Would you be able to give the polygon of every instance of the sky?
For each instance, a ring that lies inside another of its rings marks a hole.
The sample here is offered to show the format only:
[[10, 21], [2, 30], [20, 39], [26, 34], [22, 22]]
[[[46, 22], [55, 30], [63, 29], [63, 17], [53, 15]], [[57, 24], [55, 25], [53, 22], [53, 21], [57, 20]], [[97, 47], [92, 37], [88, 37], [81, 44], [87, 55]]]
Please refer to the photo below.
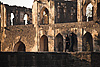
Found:
[[2, 2], [5, 4], [12, 5], [22, 6], [23, 8], [23, 6], [28, 8], [32, 8], [33, 2], [35, 0], [0, 0]]

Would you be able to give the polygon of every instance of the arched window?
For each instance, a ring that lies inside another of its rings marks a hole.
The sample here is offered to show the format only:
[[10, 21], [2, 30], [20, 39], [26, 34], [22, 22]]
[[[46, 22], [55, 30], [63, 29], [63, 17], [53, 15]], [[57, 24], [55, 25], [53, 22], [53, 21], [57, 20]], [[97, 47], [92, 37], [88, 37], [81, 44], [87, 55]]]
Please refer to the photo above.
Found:
[[40, 51], [48, 51], [48, 40], [47, 36], [43, 35], [40, 39]]
[[93, 5], [91, 3], [87, 5], [86, 10], [86, 14], [87, 22], [93, 20]]
[[83, 37], [83, 41], [82, 50], [85, 51], [93, 51], [93, 40], [92, 36], [88, 31]]
[[14, 25], [14, 15], [15, 14], [11, 13], [11, 25]]
[[43, 7], [40, 13], [40, 24], [42, 25], [43, 24], [44, 25], [49, 24], [49, 12], [47, 8]]
[[28, 24], [27, 19], [28, 21], [28, 17], [26, 13], [24, 16], [25, 25], [27, 25]]
[[59, 51], [63, 52], [63, 36], [59, 33], [55, 38], [55, 42], [54, 51]]
[[17, 52], [25, 52], [25, 44], [22, 42], [20, 41], [16, 43], [14, 47], [14, 51]]

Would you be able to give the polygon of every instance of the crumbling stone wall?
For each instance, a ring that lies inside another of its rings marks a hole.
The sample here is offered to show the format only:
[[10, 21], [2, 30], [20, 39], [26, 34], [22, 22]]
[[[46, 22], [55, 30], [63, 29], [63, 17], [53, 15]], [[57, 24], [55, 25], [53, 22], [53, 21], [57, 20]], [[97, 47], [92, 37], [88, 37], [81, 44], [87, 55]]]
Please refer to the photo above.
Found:
[[[89, 1], [84, 0], [82, 1], [83, 5], [80, 5], [80, 1], [78, 0], [77, 3], [77, 9], [75, 12], [76, 13], [77, 10], [77, 13], [77, 18], [78, 22], [74, 22], [76, 21], [76, 17], [72, 18], [74, 19], [69, 21], [69, 22], [75, 20], [75, 21], [71, 23], [67, 23], [67, 21], [64, 22], [66, 23], [61, 23], [61, 20], [60, 23], [56, 23], [55, 12], [56, 14], [55, 7], [57, 2], [58, 4], [58, 1], [49, 1], [49, 0], [44, 2], [42, 1], [34, 1], [34, 4], [32, 10], [32, 25], [27, 25], [23, 26], [25, 25], [19, 26], [21, 25], [15, 26], [8, 26], [7, 28], [5, 23], [1, 25], [4, 25], [2, 29], [2, 33], [1, 31], [2, 36], [1, 41], [1, 45], [2, 51], [13, 51], [14, 47], [14, 46], [17, 42], [21, 40], [21, 42], [23, 42], [25, 44], [26, 48], [26, 52], [35, 51], [41, 51], [41, 44], [42, 44], [44, 48], [45, 46], [46, 45], [42, 43], [47, 41], [48, 46], [47, 44], [48, 48], [47, 51], [52, 52], [54, 52], [56, 47], [57, 49], [58, 47], [59, 46], [55, 46], [57, 40], [56, 39], [57, 35], [61, 35], [58, 38], [62, 37], [61, 38], [62, 43], [60, 44], [63, 48], [63, 52], [64, 52], [65, 46], [65, 37], [66, 39], [65, 35], [68, 34], [69, 36], [72, 32], [76, 37], [74, 39], [76, 38], [75, 51], [82, 51], [84, 50], [83, 47], [85, 44], [87, 47], [87, 42], [89, 42], [88, 43], [90, 47], [88, 50], [85, 50], [88, 51], [100, 51], [100, 33], [99, 29], [100, 27], [99, 22], [94, 22], [98, 20], [96, 19], [92, 21], [86, 22], [82, 22], [83, 17], [82, 17], [83, 15], [81, 13], [81, 9], [83, 10], [83, 8], [87, 6], [88, 3], [92, 3], [95, 7], [94, 6], [94, 10], [95, 8], [94, 13], [96, 17], [96, 13], [95, 12], [97, 8], [96, 3], [97, 5], [97, 1], [94, 2], [93, 0], [89, 0]], [[40, 14], [42, 9], [44, 9], [45, 7], [48, 11], [49, 19], [49, 23], [45, 25], [40, 24], [41, 22], [40, 15], [42, 14]], [[65, 2], [68, 4], [73, 4], [74, 2], [75, 7], [73, 8], [76, 8], [76, 2], [68, 1]], [[16, 8], [16, 9], [20, 10], [18, 12], [22, 11], [22, 14], [24, 9]], [[90, 37], [84, 38], [88, 33], [90, 36]], [[46, 37], [46, 41], [45, 41], [45, 38], [43, 38], [44, 40], [42, 40], [40, 39], [44, 36]], [[59, 3], [63, 3], [64, 5], [64, 1], [59, 1]], [[3, 7], [8, 7], [3, 5]], [[88, 40], [86, 39], [88, 38], [91, 40]], [[72, 6], [74, 5], [70, 5], [70, 7]], [[11, 7], [13, 8], [15, 9], [15, 7]], [[86, 12], [82, 11], [84, 13]], [[19, 20], [18, 20], [19, 22], [21, 21]], [[92, 49], [90, 50], [89, 50], [90, 48]], [[4, 15], [5, 17], [5, 12]], [[2, 22], [4, 21], [3, 19]], [[70, 10], [69, 8], [68, 10]], [[5, 18], [7, 18], [6, 16]], [[86, 40], [88, 41], [86, 41], [84, 40]], [[81, 6], [83, 7], [80, 7]], [[32, 26], [33, 25], [35, 26]]]
[[[32, 24], [32, 9], [24, 7], [16, 6], [10, 6], [6, 4], [0, 3], [1, 7], [0, 10], [1, 8], [1, 13], [0, 11], [1, 17], [1, 27], [4, 27], [12, 25], [11, 24], [11, 13], [13, 13], [14, 14], [13, 25], [25, 25], [24, 16], [26, 13], [28, 16], [28, 24]], [[3, 23], [3, 21], [4, 21], [4, 22]]]
[[34, 25], [24, 25], [26, 26], [22, 25], [18, 25], [16, 26], [12, 26], [6, 27], [4, 31], [2, 32], [4, 32], [2, 36], [4, 36], [1, 41], [2, 41], [1, 47], [2, 45], [2, 51], [6, 51], [10, 52], [8, 51], [13, 52], [15, 48], [15, 44], [20, 41], [24, 43], [26, 48], [26, 52], [37, 51], [37, 48], [35, 44], [33, 43], [35, 43], [36, 29], [35, 30]]
[[[77, 42], [75, 50], [76, 49], [75, 51], [82, 51], [83, 45], [83, 39], [84, 35], [88, 32], [91, 34], [93, 41], [92, 40], [93, 45], [93, 49], [92, 47], [93, 51], [99, 51], [100, 49], [99, 50], [100, 47], [98, 39], [99, 41], [98, 37], [99, 39], [99, 31], [100, 33], [99, 28], [100, 25], [93, 22], [87, 22], [89, 23], [84, 22], [80, 22], [80, 24], [78, 23], [65, 23], [55, 24], [51, 26], [52, 25], [40, 25], [38, 30], [39, 32], [38, 31], [39, 37], [39, 39], [41, 39], [42, 36], [45, 35], [48, 37], [48, 45], [51, 45], [47, 47], [49, 48], [49, 51], [54, 51], [55, 42], [55, 40], [56, 36], [60, 33], [62, 35], [63, 39], [63, 52], [65, 48], [65, 40], [66, 36], [65, 38], [66, 34], [70, 35], [70, 33], [74, 33], [77, 37]], [[41, 49], [39, 48], [40, 46], [40, 42], [41, 44], [40, 40], [39, 41], [38, 39], [39, 46], [38, 44], [38, 49]], [[52, 45], [53, 43], [54, 45]]]
[[89, 3], [91, 3], [93, 6], [93, 20], [96, 21], [97, 21], [97, 0], [86, 0], [80, 1], [82, 0], [77, 0], [77, 20], [80, 21], [86, 21], [86, 8]]
[[55, 1], [55, 23], [65, 23], [69, 22], [67, 23], [72, 22], [76, 22], [77, 20], [77, 2], [69, 1]]
[[[65, 21], [65, 23], [60, 23], [62, 22], [60, 21], [59, 23], [55, 24], [56, 22], [56, 18], [55, 18], [57, 11], [54, 11], [58, 8], [56, 6], [60, 4], [60, 3], [63, 4], [61, 3], [66, 2], [64, 1], [44, 1], [46, 2], [40, 1], [35, 1], [32, 10], [33, 8], [33, 15], [32, 13], [33, 18], [31, 19], [33, 19], [33, 23], [36, 28], [36, 33], [37, 31], [36, 37], [35, 44], [37, 44], [38, 48], [39, 51], [40, 49], [40, 42], [41, 44], [40, 40], [43, 35], [47, 36], [48, 38], [48, 45], [51, 45], [47, 47], [49, 47], [49, 50], [47, 51], [54, 51], [55, 49], [55, 39], [58, 34], [60, 34], [63, 38], [63, 52], [65, 48], [65, 35], [67, 34], [74, 33], [77, 39], [76, 51], [82, 51], [83, 49], [83, 47], [84, 41], [83, 41], [85, 34], [89, 33], [91, 37], [90, 39], [92, 40], [86, 42], [90, 42], [88, 43], [94, 46], [91, 47], [91, 51], [96, 51], [100, 50], [98, 47], [100, 47], [99, 44], [98, 39], [99, 41], [99, 23], [94, 21], [97, 21], [96, 16], [97, 18], [97, 12], [96, 14], [97, 8], [97, 1], [92, 0], [86, 1], [87, 0], [80, 1], [78, 0], [77, 3], [77, 8], [75, 13], [77, 13], [77, 20], [78, 22], [75, 22], [76, 20], [74, 16], [75, 21], [71, 23], [66, 23], [68, 21]], [[88, 23], [84, 22], [81, 21], [83, 21], [83, 16], [86, 15], [86, 12], [84, 12], [84, 9], [86, 9], [86, 6], [90, 3], [92, 3], [94, 7], [94, 13], [93, 11], [94, 15], [92, 16], [96, 19], [93, 21], [89, 21]], [[49, 24], [47, 25], [42, 25], [38, 24], [40, 23], [39, 15], [40, 17], [41, 10], [43, 7], [47, 8], [49, 12]], [[73, 8], [76, 8], [76, 2], [68, 1], [67, 0], [66, 3], [69, 4], [74, 3], [75, 7]], [[70, 7], [72, 6], [74, 5], [70, 5]], [[84, 15], [82, 14], [80, 13], [84, 13]], [[74, 20], [69, 20], [72, 21]], [[68, 10], [70, 10], [69, 8]], [[82, 12], [81, 10], [82, 8]], [[80, 20], [81, 22], [79, 22]]]

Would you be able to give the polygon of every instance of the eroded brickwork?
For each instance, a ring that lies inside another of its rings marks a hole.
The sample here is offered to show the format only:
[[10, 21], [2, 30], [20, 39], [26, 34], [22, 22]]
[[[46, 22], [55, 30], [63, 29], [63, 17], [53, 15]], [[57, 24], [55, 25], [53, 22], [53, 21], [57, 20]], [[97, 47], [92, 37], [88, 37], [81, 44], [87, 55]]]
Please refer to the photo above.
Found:
[[[12, 26], [6, 27], [3, 39], [2, 38], [2, 42], [1, 46], [3, 47], [2, 50], [3, 51], [11, 51], [9, 52], [14, 51], [15, 47], [16, 49], [15, 44], [20, 41], [24, 43], [26, 48], [27, 53], [28, 52], [37, 50], [36, 49], [35, 47], [34, 49], [35, 43], [34, 45], [35, 41], [34, 39], [36, 35], [34, 34], [36, 33], [35, 30], [34, 25], [25, 25], [27, 26], [21, 25], [17, 25], [19, 26]], [[5, 50], [5, 48], [6, 48], [6, 49]]]

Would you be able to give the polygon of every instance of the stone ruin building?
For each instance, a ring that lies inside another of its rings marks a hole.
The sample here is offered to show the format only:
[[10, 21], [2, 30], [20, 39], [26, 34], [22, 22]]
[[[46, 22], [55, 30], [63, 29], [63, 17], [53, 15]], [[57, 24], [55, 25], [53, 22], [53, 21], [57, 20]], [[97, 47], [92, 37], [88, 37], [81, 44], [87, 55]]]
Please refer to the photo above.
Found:
[[[100, 0], [34, 0], [32, 7], [32, 9], [24, 7], [16, 6], [10, 6], [6, 4], [4, 4], [0, 2], [0, 28], [1, 26], [0, 33], [0, 66], [3, 67], [50, 67], [100, 67], [100, 52], [99, 54], [100, 48]], [[74, 46], [73, 45], [74, 52], [65, 52], [66, 36], [67, 34], [70, 39], [71, 39], [71, 35], [72, 33]]]
[[[85, 51], [92, 51], [97, 52], [95, 51], [100, 51], [100, 0], [34, 0], [32, 8], [32, 10], [24, 7], [11, 6], [4, 4], [0, 3], [0, 28], [1, 26], [0, 35], [0, 42], [1, 52], [18, 52], [22, 51], [29, 52], [45, 52], [43, 51], [52, 52], [64, 52], [65, 46], [65, 37], [68, 33], [68, 37], [71, 34], [73, 34], [74, 40], [74, 44], [73, 48], [75, 52], [78, 51], [80, 52]], [[88, 6], [92, 8], [91, 9], [89, 13], [87, 13], [88, 5], [92, 5], [93, 6]], [[23, 20], [25, 14], [27, 14], [27, 21]], [[61, 41], [61, 43], [58, 47], [58, 45]], [[12, 18], [11, 20], [11, 16], [12, 14]]]

